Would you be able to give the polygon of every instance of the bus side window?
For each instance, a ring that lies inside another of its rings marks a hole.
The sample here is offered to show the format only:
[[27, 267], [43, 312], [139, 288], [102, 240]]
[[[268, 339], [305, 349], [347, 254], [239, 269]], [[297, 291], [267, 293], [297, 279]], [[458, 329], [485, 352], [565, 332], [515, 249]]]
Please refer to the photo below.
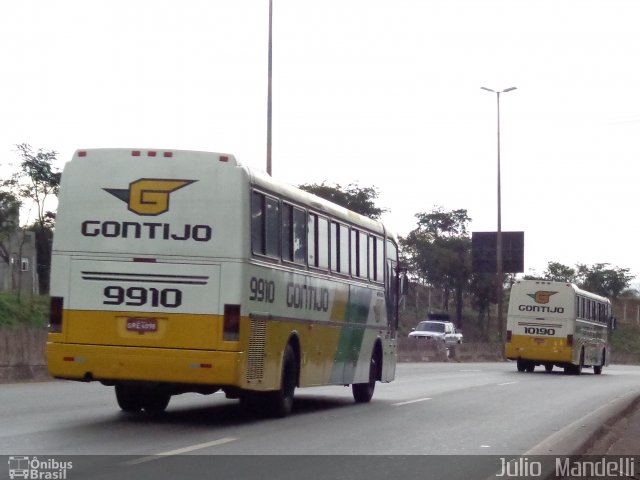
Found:
[[264, 195], [257, 192], [252, 192], [252, 229], [251, 233], [252, 243], [252, 250], [254, 254], [264, 254]]
[[369, 277], [368, 267], [369, 263], [368, 262], [369, 259], [368, 254], [368, 243], [367, 234], [363, 232], [359, 232], [358, 246], [359, 266], [358, 272], [358, 276], [365, 279]]
[[376, 237], [375, 250], [375, 255], [374, 280], [381, 283], [384, 282], [384, 241], [380, 238]]
[[280, 259], [280, 206], [278, 200], [270, 197], [266, 197], [265, 207], [265, 254], [270, 257]]
[[306, 215], [305, 211], [284, 202], [282, 210], [282, 258], [286, 261], [304, 265], [306, 261]]
[[308, 232], [308, 262], [309, 266], [322, 269], [328, 269], [329, 265], [329, 226], [328, 219], [320, 216], [314, 213], [309, 213]]
[[332, 271], [344, 274], [349, 274], [349, 232], [348, 227], [332, 220], [330, 228], [331, 229], [330, 238], [331, 259], [330, 264]]
[[359, 266], [358, 257], [358, 250], [357, 246], [358, 242], [358, 231], [355, 229], [350, 229], [350, 260], [351, 258], [350, 265], [351, 275], [358, 276], [358, 264]]
[[270, 197], [258, 192], [253, 192], [252, 197], [252, 230], [251, 234], [252, 242], [252, 253], [267, 256], [274, 258], [280, 258], [280, 221], [279, 202], [277, 199]]

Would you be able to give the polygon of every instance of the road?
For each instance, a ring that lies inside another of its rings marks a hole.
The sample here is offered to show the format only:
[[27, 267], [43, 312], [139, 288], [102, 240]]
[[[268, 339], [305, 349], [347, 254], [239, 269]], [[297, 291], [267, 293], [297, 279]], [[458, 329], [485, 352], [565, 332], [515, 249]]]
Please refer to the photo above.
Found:
[[593, 375], [589, 369], [582, 376], [568, 376], [559, 371], [548, 374], [542, 369], [533, 373], [518, 373], [513, 363], [414, 363], [398, 365], [396, 380], [390, 384], [378, 384], [372, 403], [354, 404], [350, 389], [342, 387], [323, 387], [297, 390], [293, 415], [283, 419], [267, 419], [254, 416], [240, 409], [237, 401], [227, 400], [221, 392], [208, 396], [189, 394], [173, 397], [165, 415], [159, 418], [121, 413], [118, 409], [112, 389], [96, 383], [57, 382], [0, 385], [0, 455], [126, 455], [130, 465], [156, 463], [157, 455], [168, 457], [178, 454], [205, 455], [469, 455], [509, 456], [524, 454], [554, 434], [598, 408], [626, 395], [640, 393], [640, 367], [614, 366], [605, 369], [602, 375]]

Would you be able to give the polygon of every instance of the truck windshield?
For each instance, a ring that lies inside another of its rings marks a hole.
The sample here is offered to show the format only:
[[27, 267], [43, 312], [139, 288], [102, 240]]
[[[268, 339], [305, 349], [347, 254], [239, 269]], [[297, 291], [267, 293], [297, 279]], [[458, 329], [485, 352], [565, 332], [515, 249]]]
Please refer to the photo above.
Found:
[[427, 322], [421, 322], [418, 326], [416, 330], [419, 331], [427, 331], [431, 332], [444, 333], [445, 331], [445, 325], [441, 323]]

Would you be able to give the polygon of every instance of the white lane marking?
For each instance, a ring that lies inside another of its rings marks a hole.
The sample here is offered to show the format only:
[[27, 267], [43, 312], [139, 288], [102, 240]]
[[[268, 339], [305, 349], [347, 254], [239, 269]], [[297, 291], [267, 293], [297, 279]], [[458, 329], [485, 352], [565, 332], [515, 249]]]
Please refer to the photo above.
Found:
[[124, 465], [131, 466], [149, 462], [160, 459], [167, 456], [174, 456], [198, 450], [221, 445], [235, 441], [238, 438], [226, 437], [217, 440], [189, 446], [174, 450], [158, 453], [154, 455], [143, 457], [125, 462]]
[[508, 382], [497, 384], [499, 386], [511, 385], [513, 384], [520, 383], [517, 381], [511, 381], [513, 382]]
[[401, 406], [416, 403], [430, 400], [433, 398], [429, 397], [425, 397], [427, 398], [422, 398], [408, 401], [396, 403], [392, 404], [392, 406]]

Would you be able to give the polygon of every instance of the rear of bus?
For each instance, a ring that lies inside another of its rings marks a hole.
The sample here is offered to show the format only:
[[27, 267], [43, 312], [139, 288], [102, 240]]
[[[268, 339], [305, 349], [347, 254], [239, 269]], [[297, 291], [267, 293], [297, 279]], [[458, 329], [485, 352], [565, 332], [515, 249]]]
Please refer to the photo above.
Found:
[[536, 365], [544, 365], [549, 372], [555, 365], [563, 366], [573, 363], [573, 344], [575, 324], [575, 288], [571, 283], [523, 280], [515, 283], [511, 290], [507, 322], [505, 356], [509, 359], [518, 361], [518, 371], [533, 371]]
[[[98, 380], [108, 385], [115, 385], [119, 403], [126, 410], [145, 408], [162, 410], [162, 402], [181, 389], [209, 393], [220, 386], [239, 387], [242, 348], [239, 336], [242, 266], [242, 252], [249, 251], [248, 219], [241, 212], [248, 210], [248, 176], [232, 156], [201, 152], [149, 150], [97, 149], [77, 151], [63, 171], [52, 259], [51, 296], [51, 327], [47, 347], [48, 368], [52, 377], [87, 381]], [[145, 386], [147, 392], [156, 387], [161, 401], [141, 403], [143, 398], [126, 385]]]

